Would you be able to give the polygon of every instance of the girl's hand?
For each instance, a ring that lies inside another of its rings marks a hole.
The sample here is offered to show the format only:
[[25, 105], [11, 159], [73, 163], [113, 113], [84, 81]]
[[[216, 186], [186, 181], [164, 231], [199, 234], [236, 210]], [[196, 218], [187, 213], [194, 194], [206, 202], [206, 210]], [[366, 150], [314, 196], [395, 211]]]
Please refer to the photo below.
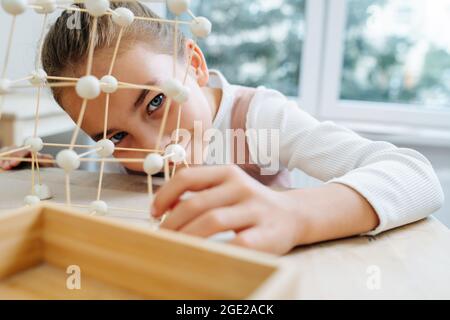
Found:
[[[210, 166], [206, 167], [197, 167], [180, 170], [173, 178], [157, 192], [152, 209], [152, 215], [159, 218], [167, 211], [172, 210], [160, 227], [202, 237], [207, 237], [217, 233], [232, 230], [238, 234], [231, 243], [258, 250], [278, 254], [286, 253], [299, 243], [299, 235], [305, 227], [304, 222], [301, 218], [299, 204], [294, 198], [286, 193], [274, 191], [256, 181], [236, 166]], [[197, 191], [191, 198], [184, 200], [179, 199], [187, 191]]]
[[[22, 161], [18, 160], [4, 160], [0, 158], [0, 169], [3, 170], [11, 170], [20, 165]], [[22, 150], [8, 155], [5, 157], [14, 158], [30, 158], [32, 153], [28, 150]], [[54, 158], [50, 155], [48, 154], [39, 154], [38, 152], [38, 160], [51, 160]], [[19, 147], [11, 146], [13, 147], [8, 147], [2, 148], [0, 149], [0, 153], [4, 152], [18, 148]], [[53, 166], [52, 164], [39, 162], [40, 167], [49, 167]]]

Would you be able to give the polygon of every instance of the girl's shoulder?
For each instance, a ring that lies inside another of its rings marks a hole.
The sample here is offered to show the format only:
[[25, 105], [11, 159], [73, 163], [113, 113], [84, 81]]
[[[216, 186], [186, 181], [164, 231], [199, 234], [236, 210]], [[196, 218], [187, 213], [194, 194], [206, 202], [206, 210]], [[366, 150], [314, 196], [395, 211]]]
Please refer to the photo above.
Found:
[[[283, 114], [293, 107], [298, 107], [297, 103], [289, 99], [279, 91], [271, 89], [261, 86], [256, 88], [241, 86], [234, 86], [234, 93], [235, 91], [233, 107], [231, 109], [231, 125], [232, 129], [241, 128], [245, 129], [264, 126], [268, 121], [272, 123], [276, 119], [281, 119]], [[267, 127], [269, 128], [273, 126], [272, 125]]]

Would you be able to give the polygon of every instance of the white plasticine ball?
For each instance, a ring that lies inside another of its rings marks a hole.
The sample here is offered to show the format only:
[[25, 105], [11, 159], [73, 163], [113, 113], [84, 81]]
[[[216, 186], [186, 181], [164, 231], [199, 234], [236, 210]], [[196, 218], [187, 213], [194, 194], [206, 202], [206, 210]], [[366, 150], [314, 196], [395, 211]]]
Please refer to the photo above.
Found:
[[116, 78], [110, 75], [106, 75], [102, 77], [100, 81], [101, 89], [104, 93], [113, 93], [117, 91], [118, 87], [118, 82]]
[[38, 196], [30, 195], [29, 195], [24, 198], [24, 203], [29, 206], [35, 205], [41, 202]]
[[105, 158], [112, 156], [115, 150], [115, 146], [113, 142], [111, 140], [107, 139], [101, 139], [103, 140], [99, 140], [96, 144], [96, 147], [101, 149], [97, 151], [97, 153], [100, 157]]
[[176, 102], [181, 104], [187, 101], [189, 97], [190, 91], [188, 87], [184, 86], [183, 85], [179, 80], [175, 79], [170, 79], [165, 82], [164, 82], [162, 86], [162, 90], [168, 97], [172, 99]]
[[172, 162], [177, 163], [182, 162], [185, 160], [186, 156], [186, 151], [181, 145], [177, 144], [172, 144], [168, 146], [167, 146], [165, 150], [165, 156], [167, 156]]
[[208, 36], [211, 33], [212, 29], [212, 25], [210, 21], [206, 18], [204, 17], [197, 17], [191, 22], [190, 29], [193, 35], [200, 38], [204, 38]]
[[167, 0], [167, 6], [170, 11], [174, 14], [178, 16], [185, 12], [189, 9], [190, 1], [191, 0]]
[[36, 8], [33, 10], [37, 13], [44, 14], [48, 14], [52, 13], [56, 10], [57, 6], [56, 1], [54, 0], [36, 0], [35, 4], [34, 2], [33, 4], [42, 8]]
[[180, 104], [182, 104], [189, 100], [190, 93], [190, 89], [188, 87], [184, 86], [183, 85], [181, 92], [180, 90], [179, 94], [174, 97], [173, 98], [174, 101]]
[[103, 216], [107, 214], [108, 212], [108, 206], [106, 203], [106, 202], [98, 200], [99, 201], [93, 201], [90, 205], [90, 213], [94, 215]]
[[26, 11], [27, 7], [27, 0], [2, 0], [1, 4], [4, 10], [8, 13], [12, 15], [17, 15], [21, 14]]
[[30, 74], [32, 78], [29, 81], [32, 85], [37, 86], [44, 85], [47, 80], [47, 73], [42, 69], [39, 69], [32, 71], [31, 74]]
[[52, 194], [50, 188], [45, 184], [36, 184], [34, 187], [34, 191], [37, 197], [39, 197], [40, 200], [48, 200], [52, 198]]
[[91, 16], [98, 17], [103, 16], [108, 11], [109, 7], [109, 1], [107, 0], [85, 0], [85, 5], [86, 9]]
[[7, 79], [3, 78], [5, 79], [0, 79], [0, 95], [3, 95], [11, 92], [11, 81], [8, 79]]
[[112, 18], [113, 22], [122, 27], [127, 27], [133, 23], [135, 16], [133, 12], [127, 8], [121, 7], [118, 8], [114, 10], [115, 14], [112, 14]]
[[34, 152], [38, 152], [42, 150], [44, 146], [43, 141], [41, 138], [37, 137], [29, 137], [31, 138], [27, 138], [24, 143], [25, 146], [30, 146], [30, 151]]
[[82, 98], [87, 99], [93, 99], [97, 98], [100, 94], [101, 89], [100, 88], [100, 84], [99, 80], [95, 77], [90, 75], [91, 76], [85, 76], [79, 79], [76, 86], [76, 91], [78, 95]]
[[57, 155], [56, 160], [57, 163], [59, 167], [63, 169], [68, 173], [69, 173], [79, 168], [80, 164], [80, 160], [78, 155], [72, 150], [67, 149], [67, 150], [60, 151]]
[[153, 175], [159, 173], [163, 168], [164, 164], [164, 160], [162, 156], [160, 154], [152, 153], [147, 156], [144, 161], [144, 171], [149, 175]]

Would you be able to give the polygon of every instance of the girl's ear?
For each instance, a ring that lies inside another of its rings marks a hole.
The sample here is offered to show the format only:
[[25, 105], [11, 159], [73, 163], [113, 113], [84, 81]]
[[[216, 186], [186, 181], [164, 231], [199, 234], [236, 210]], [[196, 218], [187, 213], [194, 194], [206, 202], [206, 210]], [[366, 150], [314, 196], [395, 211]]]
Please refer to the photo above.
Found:
[[186, 51], [189, 67], [193, 72], [194, 79], [195, 77], [200, 87], [206, 86], [209, 80], [209, 70], [205, 58], [201, 49], [195, 43], [192, 39], [188, 39], [186, 45]]

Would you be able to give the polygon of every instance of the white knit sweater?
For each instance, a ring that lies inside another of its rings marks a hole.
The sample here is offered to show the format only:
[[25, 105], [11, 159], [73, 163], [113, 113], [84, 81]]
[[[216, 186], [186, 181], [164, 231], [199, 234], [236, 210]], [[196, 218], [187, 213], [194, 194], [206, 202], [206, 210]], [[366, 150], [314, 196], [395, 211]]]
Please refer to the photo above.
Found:
[[[370, 141], [345, 128], [330, 122], [320, 122], [307, 113], [301, 110], [295, 102], [289, 100], [279, 92], [259, 87], [250, 105], [246, 121], [246, 129], [277, 129], [280, 134], [280, 166], [290, 170], [299, 169], [309, 175], [327, 183], [338, 183], [346, 185], [357, 191], [368, 200], [378, 215], [380, 223], [378, 227], [368, 234], [372, 235], [425, 218], [441, 207], [445, 198], [438, 179], [429, 161], [421, 154], [411, 149], [399, 148], [389, 143]], [[224, 131], [231, 128], [231, 112], [234, 101], [234, 93], [237, 87], [229, 84], [220, 72], [212, 71], [209, 86], [223, 89], [223, 97], [214, 124], [215, 128]], [[248, 143], [252, 159], [257, 159], [256, 154], [259, 148], [258, 141], [249, 136]]]

